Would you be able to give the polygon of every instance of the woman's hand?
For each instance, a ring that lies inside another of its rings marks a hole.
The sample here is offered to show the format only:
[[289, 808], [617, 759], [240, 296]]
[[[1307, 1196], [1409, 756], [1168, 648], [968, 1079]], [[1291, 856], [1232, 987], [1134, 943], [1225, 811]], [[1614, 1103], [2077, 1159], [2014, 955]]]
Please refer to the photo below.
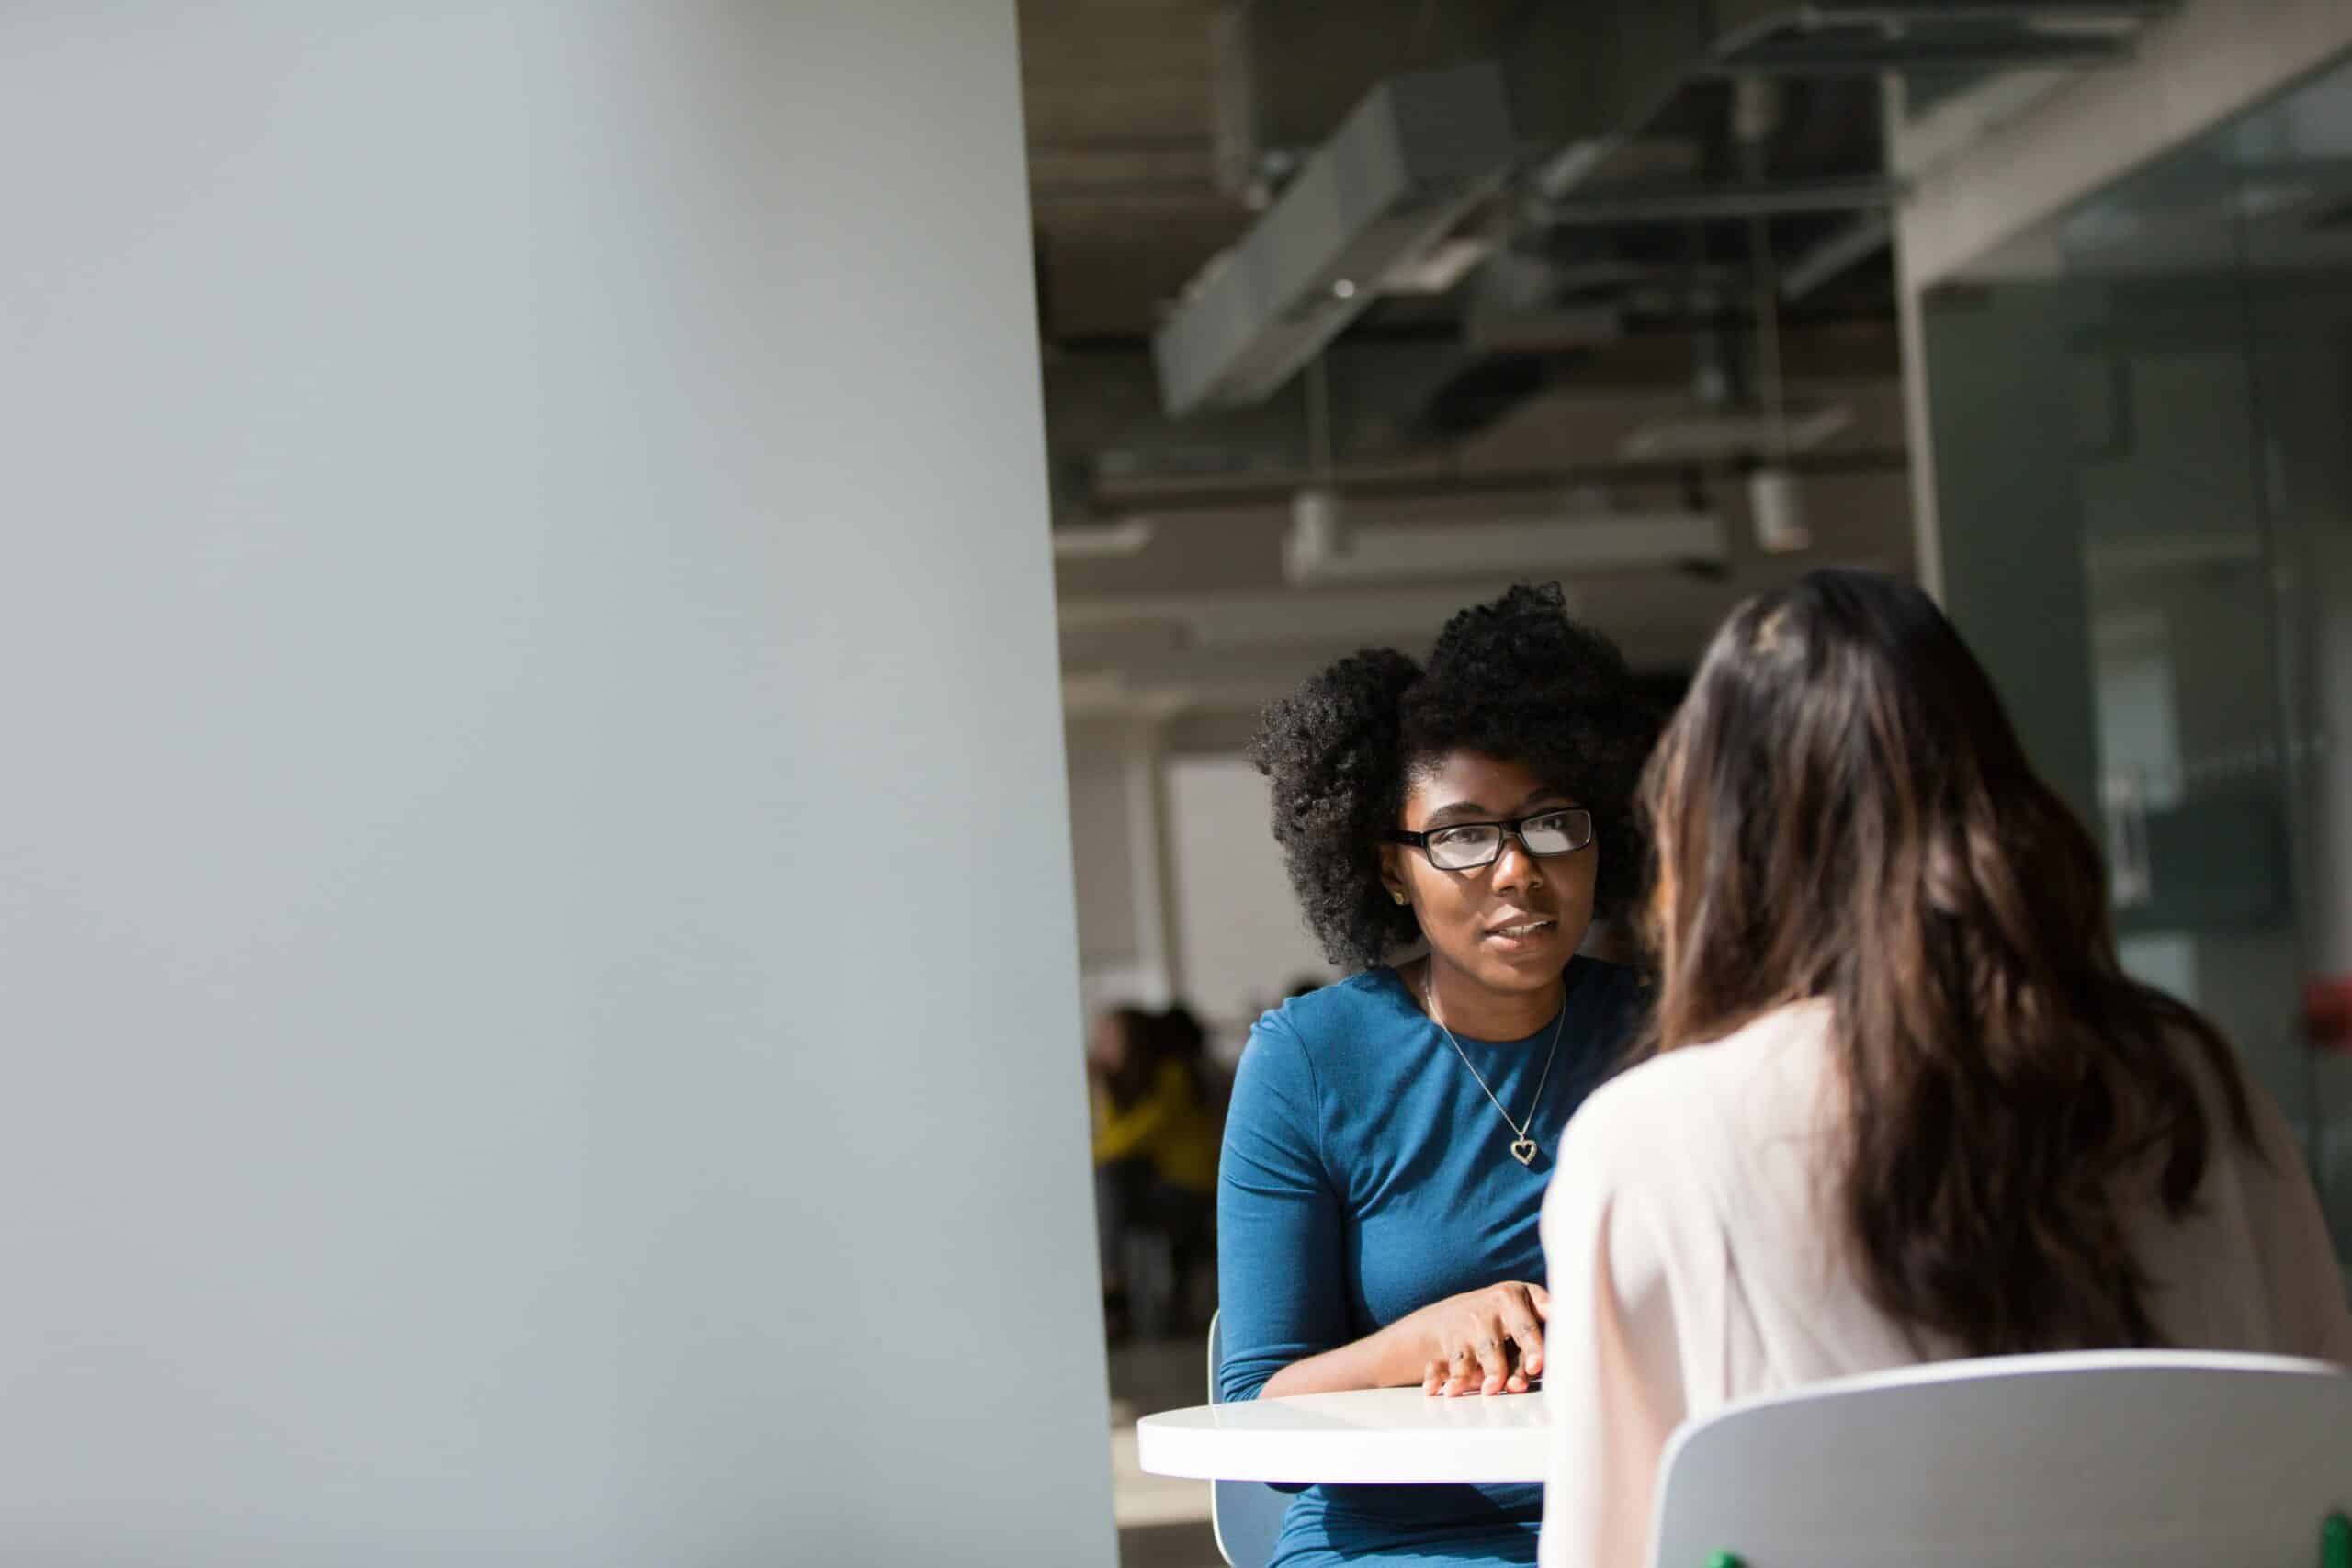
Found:
[[1427, 1338], [1427, 1357], [1421, 1383], [1426, 1395], [1450, 1397], [1464, 1393], [1525, 1393], [1544, 1366], [1544, 1325], [1548, 1318], [1549, 1297], [1544, 1286], [1529, 1282], [1510, 1281], [1464, 1293], [1431, 1304], [1414, 1314]]
[[1275, 1372], [1258, 1391], [1262, 1398], [1374, 1388], [1408, 1387], [1418, 1378], [1428, 1395], [1524, 1393], [1544, 1368], [1544, 1323], [1548, 1319], [1549, 1297], [1544, 1286], [1529, 1282], [1507, 1282], [1440, 1300], [1394, 1321], [1363, 1338], [1295, 1361]]

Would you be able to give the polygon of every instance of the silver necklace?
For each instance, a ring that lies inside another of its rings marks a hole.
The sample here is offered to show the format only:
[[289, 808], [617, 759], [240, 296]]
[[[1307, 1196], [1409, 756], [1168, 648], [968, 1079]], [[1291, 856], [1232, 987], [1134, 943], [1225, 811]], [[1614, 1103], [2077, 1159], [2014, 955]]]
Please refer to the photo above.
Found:
[[1436, 1012], [1433, 976], [1425, 981], [1424, 999], [1429, 1018], [1438, 1028], [1515, 1136], [1509, 1152], [1523, 1166], [1530, 1166], [1539, 1148], [1529, 1134], [1555, 1056], [1565, 1022], [1566, 995], [1544, 1069], [1524, 1122], [1514, 1122]]

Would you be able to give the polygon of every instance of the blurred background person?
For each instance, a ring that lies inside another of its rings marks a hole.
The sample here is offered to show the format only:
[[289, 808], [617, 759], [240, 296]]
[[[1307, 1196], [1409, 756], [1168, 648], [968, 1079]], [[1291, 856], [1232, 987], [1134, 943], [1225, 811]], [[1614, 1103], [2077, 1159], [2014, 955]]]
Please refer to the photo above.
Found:
[[1205, 1053], [1205, 1032], [1181, 1004], [1156, 1014], [1127, 1006], [1101, 1014], [1088, 1042], [1099, 1241], [1103, 1266], [1106, 1325], [1114, 1340], [1138, 1329], [1152, 1336], [1190, 1326], [1191, 1281], [1210, 1258], [1222, 1093]]

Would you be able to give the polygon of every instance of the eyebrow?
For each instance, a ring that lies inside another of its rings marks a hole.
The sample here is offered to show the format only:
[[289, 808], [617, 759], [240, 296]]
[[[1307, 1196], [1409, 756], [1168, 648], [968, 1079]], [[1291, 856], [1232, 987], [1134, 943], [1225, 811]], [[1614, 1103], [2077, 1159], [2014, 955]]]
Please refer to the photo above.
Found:
[[1461, 818], [1489, 821], [1519, 817], [1527, 814], [1541, 803], [1558, 801], [1573, 807], [1574, 799], [1570, 792], [1556, 787], [1544, 787], [1523, 798], [1515, 811], [1506, 814], [1494, 813], [1477, 802], [1451, 802], [1431, 811], [1425, 819], [1425, 828]]

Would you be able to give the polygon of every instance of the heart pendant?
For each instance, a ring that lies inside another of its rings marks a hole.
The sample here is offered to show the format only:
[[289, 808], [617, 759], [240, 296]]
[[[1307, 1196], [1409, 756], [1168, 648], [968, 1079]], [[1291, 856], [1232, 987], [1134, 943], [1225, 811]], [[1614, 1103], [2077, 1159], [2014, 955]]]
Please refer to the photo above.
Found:
[[1531, 1138], [1521, 1136], [1510, 1145], [1510, 1151], [1522, 1166], [1529, 1166], [1538, 1150], [1536, 1143]]

